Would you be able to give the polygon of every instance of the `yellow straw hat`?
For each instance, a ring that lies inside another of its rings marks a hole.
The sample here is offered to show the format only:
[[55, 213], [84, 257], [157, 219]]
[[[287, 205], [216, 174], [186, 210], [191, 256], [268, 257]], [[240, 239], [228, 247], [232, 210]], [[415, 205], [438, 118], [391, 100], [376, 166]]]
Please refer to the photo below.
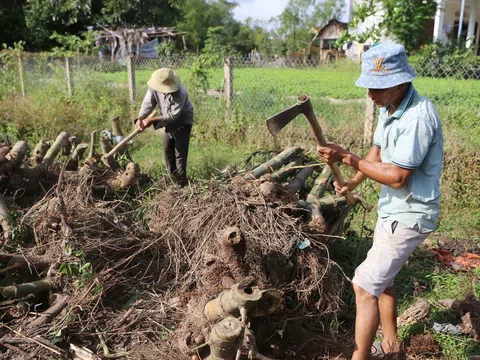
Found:
[[181, 83], [179, 77], [172, 69], [166, 68], [162, 68], [153, 72], [147, 84], [151, 88], [162, 93], [172, 93], [178, 91]]

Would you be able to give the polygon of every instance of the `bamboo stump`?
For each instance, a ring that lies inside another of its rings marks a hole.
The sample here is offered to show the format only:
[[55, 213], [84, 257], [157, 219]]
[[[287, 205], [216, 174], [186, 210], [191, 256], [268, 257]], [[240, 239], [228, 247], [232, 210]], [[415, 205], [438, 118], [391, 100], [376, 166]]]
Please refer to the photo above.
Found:
[[210, 334], [209, 344], [211, 353], [207, 360], [233, 360], [236, 354], [239, 343], [239, 339], [242, 333], [243, 326], [238, 319], [231, 317], [227, 317], [214, 326]]
[[57, 137], [55, 141], [52, 145], [48, 150], [43, 160], [43, 162], [49, 165], [53, 164], [54, 161], [57, 155], [59, 154], [63, 147], [67, 146], [69, 143], [70, 134], [66, 132], [61, 132]]
[[301, 165], [302, 159], [299, 157], [293, 161], [288, 164], [276, 172], [272, 174], [272, 179], [277, 182], [281, 182], [295, 172], [297, 166]]
[[50, 291], [52, 287], [52, 282], [48, 280], [40, 280], [34, 282], [21, 284], [13, 286], [9, 286], [1, 288], [0, 292], [4, 297], [8, 299], [21, 298], [26, 296], [30, 294], [38, 294], [44, 292]]
[[315, 169], [312, 167], [308, 167], [303, 169], [302, 169], [288, 185], [287, 184], [287, 189], [291, 191], [294, 194], [298, 192], [304, 185], [307, 179], [312, 173]]
[[33, 153], [32, 159], [34, 163], [38, 165], [39, 164], [41, 163], [48, 150], [50, 146], [48, 142], [46, 142], [42, 139], [35, 147]]
[[312, 203], [316, 200], [322, 198], [326, 191], [328, 184], [333, 180], [333, 175], [330, 167], [325, 165], [322, 172], [316, 179], [314, 185], [311, 190], [307, 197], [307, 202]]
[[218, 235], [221, 248], [221, 252], [223, 261], [229, 268], [235, 282], [239, 282], [247, 276], [248, 270], [245, 261], [246, 250], [247, 250], [245, 238], [243, 233], [238, 227], [232, 227], [224, 230]]

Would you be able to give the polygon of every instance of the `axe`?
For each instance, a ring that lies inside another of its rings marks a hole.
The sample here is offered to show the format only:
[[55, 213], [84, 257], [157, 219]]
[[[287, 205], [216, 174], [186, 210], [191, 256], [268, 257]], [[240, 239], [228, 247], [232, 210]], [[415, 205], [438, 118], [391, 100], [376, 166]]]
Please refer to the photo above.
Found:
[[[308, 95], [300, 95], [296, 104], [271, 117], [267, 121], [267, 126], [271, 134], [275, 136], [278, 133], [289, 123], [300, 114], [304, 115], [308, 121], [314, 135], [318, 144], [324, 147], [328, 146], [318, 121], [314, 113], [312, 105]], [[336, 164], [329, 164], [335, 179], [339, 185], [343, 187], [345, 185], [345, 181]], [[356, 201], [353, 195], [349, 191], [345, 195], [346, 200], [350, 205], [354, 205]]]
[[[113, 156], [118, 152], [131, 140], [140, 133], [142, 132], [141, 130], [137, 129], [136, 129], [126, 137], [119, 142], [111, 151], [101, 157], [102, 161], [105, 165], [106, 166], [113, 170], [116, 170], [117, 166], [114, 161], [112, 161]], [[155, 116], [158, 112], [155, 110], [146, 118], [151, 118]]]

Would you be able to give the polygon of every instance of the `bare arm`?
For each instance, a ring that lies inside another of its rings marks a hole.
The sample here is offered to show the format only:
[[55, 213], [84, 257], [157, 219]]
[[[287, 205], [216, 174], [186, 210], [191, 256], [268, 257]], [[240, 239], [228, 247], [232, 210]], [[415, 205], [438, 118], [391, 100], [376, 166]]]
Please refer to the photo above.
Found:
[[339, 146], [331, 143], [328, 147], [318, 147], [317, 152], [320, 158], [324, 161], [330, 163], [334, 163], [340, 161], [355, 168], [357, 172], [353, 178], [347, 182], [348, 188], [352, 190], [368, 177], [373, 180], [396, 189], [404, 187], [408, 182], [410, 177], [416, 170], [405, 169], [390, 163], [382, 163], [380, 156], [380, 149], [374, 145], [370, 150], [367, 156], [363, 158], [353, 154]]

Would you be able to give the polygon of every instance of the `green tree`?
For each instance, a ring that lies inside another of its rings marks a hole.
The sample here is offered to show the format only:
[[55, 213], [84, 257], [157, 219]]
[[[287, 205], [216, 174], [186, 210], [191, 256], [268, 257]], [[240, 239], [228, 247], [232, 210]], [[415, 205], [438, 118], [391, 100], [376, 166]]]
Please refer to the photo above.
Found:
[[286, 8], [279, 17], [280, 25], [277, 31], [278, 35], [284, 39], [287, 45], [288, 50], [293, 51], [306, 48], [311, 37], [310, 30], [314, 27], [320, 27], [326, 24], [329, 20], [339, 18], [343, 9], [343, 1], [339, 0], [289, 0]]
[[[356, 41], [363, 43], [370, 39], [377, 42], [384, 35], [391, 36], [405, 46], [406, 50], [410, 52], [419, 48], [422, 43], [429, 39], [425, 39], [425, 27], [427, 22], [435, 14], [437, 5], [435, 0], [370, 0], [356, 7], [353, 14], [353, 18], [347, 30], [342, 36], [338, 43], [338, 45], [351, 41]], [[380, 13], [382, 19], [378, 21], [373, 21], [371, 26], [360, 32], [357, 29], [369, 19], [371, 19]]]

